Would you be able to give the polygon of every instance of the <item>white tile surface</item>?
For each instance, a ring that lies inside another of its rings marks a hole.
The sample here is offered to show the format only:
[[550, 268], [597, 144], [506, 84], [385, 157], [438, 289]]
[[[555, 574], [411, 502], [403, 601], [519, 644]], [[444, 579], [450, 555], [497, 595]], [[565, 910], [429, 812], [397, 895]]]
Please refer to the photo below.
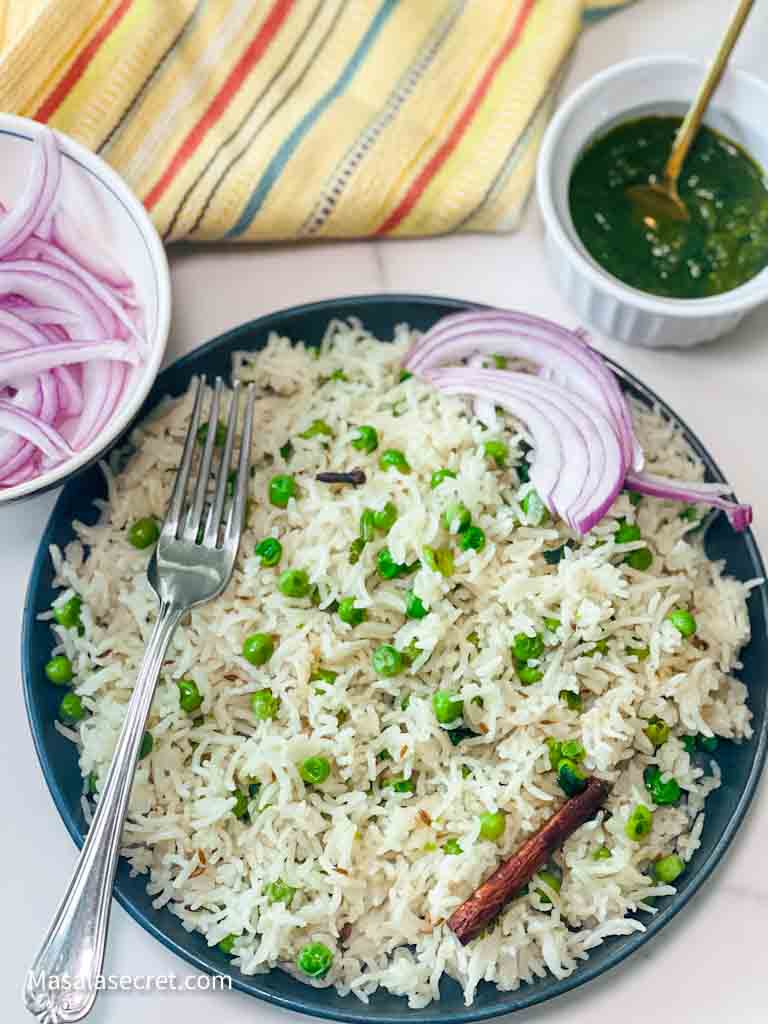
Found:
[[[169, 357], [174, 358], [208, 338], [251, 317], [313, 299], [378, 291], [426, 292], [518, 307], [572, 321], [547, 276], [536, 209], [530, 206], [522, 232], [510, 237], [462, 237], [420, 241], [261, 248], [176, 248], [172, 254], [175, 314]], [[763, 1024], [768, 1018], [768, 979], [764, 920], [768, 897], [765, 850], [768, 835], [765, 786], [730, 855], [701, 894], [648, 948], [598, 982], [525, 1015], [528, 1024], [639, 1024], [695, 1021], [699, 1024]], [[19, 999], [24, 972], [46, 928], [76, 855], [53, 808], [34, 757], [20, 693], [18, 648], [24, 588], [39, 536], [55, 498], [50, 495], [0, 513], [3, 546], [0, 576], [0, 644], [6, 652], [4, 709], [0, 764], [6, 815], [0, 843], [0, 970], [3, 1024], [19, 1024], [28, 1019]], [[737, 333], [709, 347], [683, 354], [631, 350], [598, 338], [599, 346], [634, 371], [674, 406], [706, 442], [741, 494], [754, 502], [758, 537], [768, 549], [768, 308], [752, 317]], [[736, 0], [640, 0], [635, 8], [589, 29], [578, 48], [566, 84], [566, 91], [614, 61], [651, 52], [682, 52], [705, 57]], [[169, 1016], [186, 1024], [263, 1022], [277, 1024], [289, 1016], [239, 995], [115, 993], [102, 996], [91, 1019], [100, 1024], [165, 1024]], [[138, 975], [187, 974], [186, 967], [115, 907], [107, 962], [109, 971]], [[738, 64], [767, 75], [768, 0], [759, 0], [747, 34], [737, 53]]]

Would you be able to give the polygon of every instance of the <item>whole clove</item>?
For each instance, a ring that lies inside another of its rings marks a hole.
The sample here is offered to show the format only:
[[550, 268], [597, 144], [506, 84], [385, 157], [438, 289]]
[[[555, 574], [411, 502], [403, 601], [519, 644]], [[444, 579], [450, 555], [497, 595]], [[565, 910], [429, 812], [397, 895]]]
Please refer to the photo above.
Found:
[[356, 468], [348, 472], [336, 472], [330, 471], [317, 473], [315, 479], [319, 482], [334, 484], [350, 484], [354, 486], [365, 484], [366, 480], [365, 472], [362, 469]]

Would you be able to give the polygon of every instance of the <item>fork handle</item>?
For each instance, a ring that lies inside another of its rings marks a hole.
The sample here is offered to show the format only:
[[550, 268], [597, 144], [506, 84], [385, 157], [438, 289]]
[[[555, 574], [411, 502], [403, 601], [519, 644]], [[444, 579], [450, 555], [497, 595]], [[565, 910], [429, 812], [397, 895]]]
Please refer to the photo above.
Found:
[[111, 905], [112, 889], [118, 858], [124, 821], [129, 801], [138, 755], [158, 677], [169, 642], [184, 610], [172, 602], [163, 602], [137, 678], [101, 797], [69, 885], [40, 950], [28, 972], [24, 990], [26, 1008], [43, 1024], [80, 1021], [90, 1012], [99, 990], [98, 981], [102, 971]]

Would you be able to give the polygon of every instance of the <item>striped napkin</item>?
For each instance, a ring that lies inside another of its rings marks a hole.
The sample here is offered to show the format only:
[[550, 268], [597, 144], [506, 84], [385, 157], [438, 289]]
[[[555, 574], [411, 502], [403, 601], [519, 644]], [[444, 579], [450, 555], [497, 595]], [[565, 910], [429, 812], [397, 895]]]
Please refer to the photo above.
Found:
[[565, 60], [582, 27], [584, 15], [622, 5], [615, 0], [0, 0], [0, 109], [35, 118], [75, 137], [110, 162], [142, 199], [163, 239], [252, 241], [344, 237], [420, 236], [462, 231], [508, 232], [516, 225], [531, 182], [539, 142], [549, 115]]

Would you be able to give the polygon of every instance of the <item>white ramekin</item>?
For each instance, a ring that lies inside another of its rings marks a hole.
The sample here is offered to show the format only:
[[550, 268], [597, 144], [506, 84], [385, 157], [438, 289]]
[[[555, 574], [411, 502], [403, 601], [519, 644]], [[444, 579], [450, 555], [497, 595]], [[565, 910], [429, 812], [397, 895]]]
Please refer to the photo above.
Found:
[[[682, 114], [698, 89], [706, 70], [704, 64], [682, 57], [661, 56], [638, 59], [615, 65], [586, 82], [561, 107], [546, 131], [538, 163], [537, 194], [544, 221], [548, 258], [555, 280], [582, 320], [606, 336], [628, 343], [650, 347], [689, 346], [716, 338], [736, 326], [746, 313], [768, 299], [768, 268], [741, 287], [707, 299], [683, 300], [660, 298], [632, 288], [607, 273], [591, 258], [577, 235], [569, 212], [568, 189], [574, 164], [587, 145], [617, 123], [651, 114]], [[742, 71], [729, 68], [715, 96], [705, 122], [742, 145], [762, 167], [768, 168], [768, 84]]]
[[[34, 478], [14, 486], [0, 489], [0, 506], [49, 490], [90, 465], [125, 429], [135, 416], [154, 383], [165, 351], [170, 325], [171, 295], [169, 270], [164, 248], [141, 202], [117, 173], [103, 160], [66, 135], [56, 132], [63, 159], [60, 199], [77, 218], [79, 205], [89, 198], [95, 204], [90, 212], [98, 214], [101, 245], [109, 248], [132, 279], [144, 317], [145, 331], [149, 343], [146, 361], [129, 372], [120, 402], [112, 419], [89, 445], [58, 465]], [[28, 174], [35, 124], [28, 119], [0, 113], [0, 198], [10, 205], [20, 192]], [[84, 189], [75, 178], [84, 175], [88, 186]]]

